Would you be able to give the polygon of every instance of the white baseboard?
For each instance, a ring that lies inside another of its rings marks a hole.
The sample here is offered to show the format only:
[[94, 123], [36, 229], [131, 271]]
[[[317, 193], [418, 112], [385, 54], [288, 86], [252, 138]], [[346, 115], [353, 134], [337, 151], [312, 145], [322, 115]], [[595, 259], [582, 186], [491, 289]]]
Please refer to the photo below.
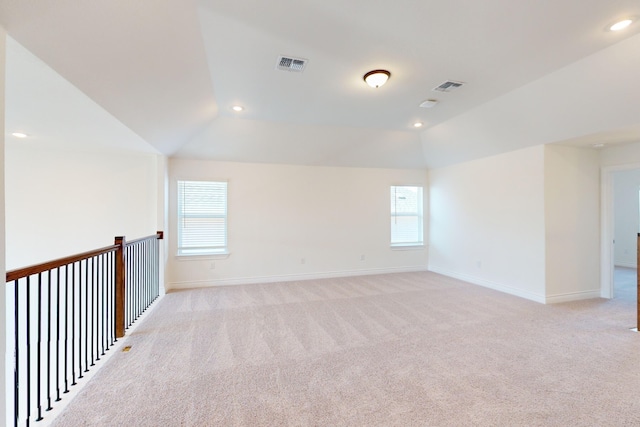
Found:
[[540, 303], [546, 303], [545, 296], [501, 284], [483, 279], [480, 279], [469, 275], [446, 270], [444, 269], [430, 267], [429, 271], [430, 271], [477, 285], [492, 289]]
[[167, 284], [167, 290], [201, 288], [207, 287], [237, 285], [270, 283], [333, 278], [395, 273], [412, 272], [429, 271], [425, 266], [414, 266], [412, 267], [397, 267], [373, 269], [323, 272], [297, 274], [266, 276], [256, 276], [233, 278], [199, 280], [195, 281], [171, 282]]
[[574, 292], [552, 295], [546, 297], [546, 303], [550, 304], [566, 302], [597, 298], [601, 298], [601, 293], [600, 288], [596, 290]]

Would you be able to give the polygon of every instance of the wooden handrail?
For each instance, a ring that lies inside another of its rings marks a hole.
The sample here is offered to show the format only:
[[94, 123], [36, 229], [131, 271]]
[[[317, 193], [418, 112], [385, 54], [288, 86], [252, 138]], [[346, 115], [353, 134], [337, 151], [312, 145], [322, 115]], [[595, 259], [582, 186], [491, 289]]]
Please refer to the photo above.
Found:
[[115, 315], [115, 334], [116, 338], [120, 338], [124, 336], [125, 332], [125, 294], [126, 290], [125, 285], [126, 281], [125, 250], [127, 246], [149, 240], [163, 239], [163, 231], [157, 231], [156, 234], [144, 237], [127, 242], [124, 237], [116, 237], [113, 245], [54, 260], [39, 264], [13, 270], [6, 272], [6, 283], [13, 282], [26, 277], [48, 271], [104, 254], [112, 252], [115, 252]]
[[90, 258], [103, 254], [115, 251], [118, 249], [118, 245], [112, 245], [106, 247], [54, 260], [39, 264], [13, 270], [6, 272], [6, 283], [10, 282], [32, 275], [40, 273]]
[[[43, 263], [12, 270], [6, 272], [6, 282], [10, 282], [29, 276], [47, 271], [90, 258], [110, 252], [116, 251], [119, 247], [117, 243], [113, 245], [73, 255], [49, 261]], [[155, 234], [126, 242], [127, 245], [130, 245], [147, 240], [157, 239], [159, 240], [163, 239], [163, 231], [159, 231]]]
[[150, 240], [162, 240], [163, 238], [163, 231], [159, 231], [154, 235], [152, 235], [129, 241], [126, 242], [126, 245], [131, 245], [145, 241]]

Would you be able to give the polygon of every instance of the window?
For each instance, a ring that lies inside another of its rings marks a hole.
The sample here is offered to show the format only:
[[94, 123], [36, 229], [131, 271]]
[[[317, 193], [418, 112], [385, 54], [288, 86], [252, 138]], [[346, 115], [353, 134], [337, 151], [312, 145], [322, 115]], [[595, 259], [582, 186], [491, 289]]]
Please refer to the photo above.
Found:
[[422, 198], [423, 188], [416, 186], [391, 186], [391, 247], [414, 246], [419, 246], [423, 245], [423, 205]]
[[191, 181], [177, 181], [178, 217], [178, 255], [196, 255], [219, 254], [227, 253], [227, 182]]

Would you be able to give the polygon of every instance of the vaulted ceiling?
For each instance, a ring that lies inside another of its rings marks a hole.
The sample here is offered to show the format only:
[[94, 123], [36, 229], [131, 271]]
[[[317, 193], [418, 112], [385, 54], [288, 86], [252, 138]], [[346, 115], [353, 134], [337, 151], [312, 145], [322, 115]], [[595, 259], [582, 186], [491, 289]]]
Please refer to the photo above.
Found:
[[[223, 160], [342, 166], [418, 168], [436, 167], [533, 145], [557, 142], [589, 146], [596, 141], [619, 143], [640, 141], [640, 21], [621, 32], [607, 31], [609, 25], [625, 17], [640, 16], [640, 3], [636, 0], [565, 0], [553, 2], [534, 0], [400, 0], [396, 1], [278, 0], [269, 1], [149, 0], [96, 2], [0, 0], [0, 21], [8, 34], [135, 135], [133, 145], [149, 144], [165, 155]], [[29, 118], [35, 109], [26, 100], [40, 96], [57, 97], [56, 114], [62, 115], [74, 105], [35, 81], [39, 74], [28, 71], [31, 60], [14, 69], [8, 64], [7, 126], [35, 127], [43, 139], [66, 131], [57, 127], [65, 120], [45, 120], [46, 112]], [[392, 72], [387, 84], [375, 90], [361, 80], [365, 72], [381, 67]], [[302, 73], [276, 70], [276, 61], [280, 54], [309, 60]], [[466, 83], [451, 93], [431, 91], [447, 79]], [[440, 102], [433, 108], [419, 108], [421, 101], [434, 98]], [[231, 109], [235, 104], [245, 107], [239, 114]], [[413, 127], [415, 121], [425, 124], [419, 130]]]

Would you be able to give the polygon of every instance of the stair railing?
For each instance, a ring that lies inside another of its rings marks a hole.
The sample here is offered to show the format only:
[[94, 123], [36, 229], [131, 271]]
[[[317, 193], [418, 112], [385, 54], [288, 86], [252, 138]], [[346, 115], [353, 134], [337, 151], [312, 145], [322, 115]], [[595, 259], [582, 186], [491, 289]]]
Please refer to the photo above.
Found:
[[157, 299], [160, 293], [160, 241], [163, 237], [163, 231], [153, 235], [128, 242], [122, 237], [116, 237], [113, 245], [29, 267], [13, 270], [6, 273], [7, 294], [13, 296], [13, 304], [7, 303], [8, 336], [12, 336], [14, 363], [14, 389], [13, 398], [14, 426], [29, 426], [32, 421], [42, 421], [47, 412], [87, 374], [142, 313]]

